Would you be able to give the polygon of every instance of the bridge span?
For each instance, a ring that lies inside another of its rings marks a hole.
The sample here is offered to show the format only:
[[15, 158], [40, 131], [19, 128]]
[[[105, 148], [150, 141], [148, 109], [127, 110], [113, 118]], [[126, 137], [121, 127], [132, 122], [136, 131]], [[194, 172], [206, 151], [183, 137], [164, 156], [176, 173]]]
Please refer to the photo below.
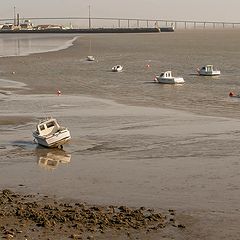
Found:
[[[240, 28], [240, 22], [203, 21], [189, 20], [184, 20], [162, 19], [152, 19], [130, 18], [114, 18], [92, 17], [29, 17], [27, 18], [21, 18], [18, 20], [23, 21], [26, 19], [31, 20], [35, 24], [39, 25], [40, 24], [64, 24], [62, 25], [70, 24], [75, 26], [73, 27], [84, 28], [97, 28], [101, 27], [104, 28], [108, 27], [117, 28], [139, 28], [143, 27], [146, 28], [171, 26], [177, 29], [207, 29], [212, 28], [210, 29], [223, 28]], [[17, 19], [11, 18], [6, 18], [4, 19], [0, 19], [0, 24], [7, 23], [5, 22], [11, 23], [15, 23]]]

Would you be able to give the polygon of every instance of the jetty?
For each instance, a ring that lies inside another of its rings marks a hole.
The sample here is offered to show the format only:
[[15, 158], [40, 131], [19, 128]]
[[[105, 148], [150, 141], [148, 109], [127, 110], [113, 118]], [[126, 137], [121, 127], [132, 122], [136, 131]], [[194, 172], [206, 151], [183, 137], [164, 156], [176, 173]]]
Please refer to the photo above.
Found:
[[25, 29], [17, 29], [13, 30], [9, 29], [0, 30], [0, 34], [6, 34], [29, 33], [50, 33], [73, 34], [100, 33], [149, 33], [158, 32], [162, 31], [158, 28], [102, 28], [82, 29], [64, 29], [58, 28], [60, 29], [54, 28], [56, 29], [52, 28], [47, 29], [33, 29], [29, 30]]

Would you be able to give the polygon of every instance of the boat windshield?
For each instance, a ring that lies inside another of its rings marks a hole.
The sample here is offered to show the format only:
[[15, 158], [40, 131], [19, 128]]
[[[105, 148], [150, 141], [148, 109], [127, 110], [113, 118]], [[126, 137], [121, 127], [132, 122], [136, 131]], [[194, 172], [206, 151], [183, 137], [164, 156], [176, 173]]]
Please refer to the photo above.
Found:
[[213, 70], [213, 66], [209, 65], [209, 67], [208, 65], [206, 70], [208, 71], [212, 71]]
[[164, 72], [163, 71], [160, 75], [160, 77], [163, 77], [164, 76]]
[[55, 126], [55, 124], [52, 120], [52, 122], [50, 122], [46, 124], [47, 128], [49, 128]]

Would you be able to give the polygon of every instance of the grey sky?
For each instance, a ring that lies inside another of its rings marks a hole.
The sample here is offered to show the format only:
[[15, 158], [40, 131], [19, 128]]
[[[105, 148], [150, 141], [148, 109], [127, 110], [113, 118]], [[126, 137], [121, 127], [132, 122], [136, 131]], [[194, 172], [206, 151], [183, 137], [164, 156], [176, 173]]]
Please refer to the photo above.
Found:
[[21, 17], [60, 17], [71, 16], [88, 17], [88, 5], [91, 5], [91, 12], [92, 17], [108, 17], [131, 18], [169, 19], [184, 20], [194, 20], [225, 21], [229, 21], [240, 22], [240, 16], [239, 12], [240, 6], [240, 0], [9, 0], [5, 1], [1, 0], [0, 18], [8, 18], [13, 16], [13, 6], [16, 6], [16, 11], [20, 13]]

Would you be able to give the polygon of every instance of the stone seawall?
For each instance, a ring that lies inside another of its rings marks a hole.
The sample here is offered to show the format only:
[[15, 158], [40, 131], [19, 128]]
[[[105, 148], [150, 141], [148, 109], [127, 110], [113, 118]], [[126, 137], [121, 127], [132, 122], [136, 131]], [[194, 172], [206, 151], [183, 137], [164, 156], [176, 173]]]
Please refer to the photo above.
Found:
[[160, 29], [158, 28], [95, 28], [91, 29], [51, 29], [31, 30], [0, 30], [0, 34], [3, 33], [47, 33], [91, 33], [145, 33], [160, 32]]

